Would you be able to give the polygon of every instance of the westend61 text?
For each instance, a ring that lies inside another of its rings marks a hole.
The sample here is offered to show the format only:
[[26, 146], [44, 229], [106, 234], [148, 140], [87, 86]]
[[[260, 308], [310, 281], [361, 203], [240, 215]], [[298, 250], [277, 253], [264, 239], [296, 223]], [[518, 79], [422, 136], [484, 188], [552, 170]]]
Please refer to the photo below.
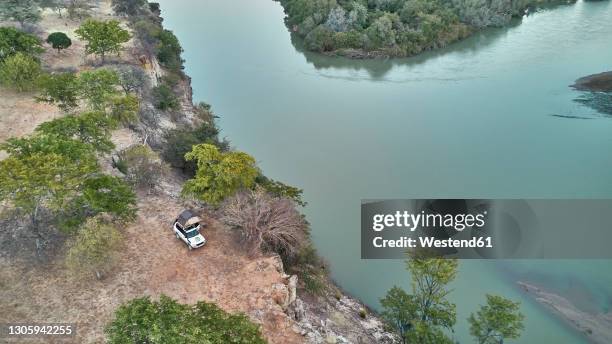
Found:
[[373, 240], [373, 246], [377, 248], [493, 248], [492, 237], [474, 237], [470, 239], [454, 239], [450, 238], [446, 239], [438, 239], [434, 237], [419, 237], [418, 239], [407, 237], [402, 237], [398, 239], [391, 240], [380, 237], [375, 237]]

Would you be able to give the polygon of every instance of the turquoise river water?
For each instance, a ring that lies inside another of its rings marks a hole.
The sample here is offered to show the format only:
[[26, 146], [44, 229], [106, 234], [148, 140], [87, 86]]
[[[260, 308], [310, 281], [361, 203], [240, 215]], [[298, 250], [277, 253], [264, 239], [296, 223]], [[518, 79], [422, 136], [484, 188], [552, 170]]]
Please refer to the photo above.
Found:
[[[584, 2], [543, 10], [505, 28], [487, 30], [447, 48], [408, 59], [357, 61], [322, 56], [304, 51], [284, 25], [281, 5], [271, 0], [160, 0], [166, 27], [175, 32], [185, 48], [186, 72], [193, 78], [194, 98], [214, 105], [224, 135], [230, 138], [234, 147], [254, 155], [268, 176], [303, 188], [309, 205], [305, 208], [318, 250], [330, 262], [333, 277], [343, 288], [376, 309], [380, 297], [394, 284], [409, 288], [409, 278], [402, 261], [360, 260], [360, 199], [436, 197], [483, 198], [612, 198], [612, 119], [574, 100], [581, 94], [567, 87], [578, 77], [612, 69], [612, 2]], [[612, 302], [612, 261], [472, 261], [462, 261], [452, 296], [458, 310], [455, 338], [464, 343], [470, 342], [465, 318], [483, 302], [485, 293], [495, 293], [521, 301], [527, 324], [522, 338], [511, 343], [583, 343], [587, 340], [517, 289], [516, 280], [530, 281], [568, 296], [581, 307], [593, 312], [606, 311]]]

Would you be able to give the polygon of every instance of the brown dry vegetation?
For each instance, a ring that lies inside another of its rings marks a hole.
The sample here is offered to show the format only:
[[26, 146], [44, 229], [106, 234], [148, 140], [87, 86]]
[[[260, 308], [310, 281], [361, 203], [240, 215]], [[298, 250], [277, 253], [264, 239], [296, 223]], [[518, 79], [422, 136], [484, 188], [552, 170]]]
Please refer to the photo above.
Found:
[[[125, 228], [121, 228], [125, 241], [120, 253], [117, 266], [100, 281], [91, 276], [82, 277], [72, 276], [65, 267], [61, 250], [44, 263], [0, 251], [0, 323], [13, 322], [64, 322], [77, 324], [77, 336], [65, 342], [82, 343], [103, 343], [104, 329], [118, 305], [133, 298], [149, 295], [155, 298], [163, 293], [182, 302], [191, 303], [201, 300], [214, 302], [229, 312], [245, 312], [254, 321], [261, 323], [263, 332], [270, 343], [302, 343], [305, 339], [292, 331], [293, 322], [289, 319], [275, 300], [273, 286], [287, 282], [279, 259], [274, 257], [250, 256], [237, 244], [232, 231], [208, 217], [209, 225], [203, 233], [209, 242], [205, 247], [191, 252], [173, 236], [171, 222], [184, 206], [178, 196], [182, 180], [179, 174], [171, 173], [161, 181], [156, 193], [138, 193], [139, 210], [137, 219]], [[38, 124], [62, 115], [55, 106], [37, 103], [33, 99], [34, 94], [17, 93], [0, 88], [0, 143], [10, 137], [30, 134]], [[80, 70], [92, 68], [97, 62], [93, 56], [84, 58], [84, 45], [73, 33], [80, 23], [46, 12], [40, 24], [42, 38], [55, 31], [67, 32], [73, 42], [72, 47], [59, 53], [50, 48], [41, 56], [46, 70]], [[113, 138], [118, 150], [143, 141], [141, 137], [127, 128], [114, 132]], [[130, 43], [123, 54], [114, 59], [136, 64], [137, 49]], [[95, 19], [109, 19], [111, 11], [108, 0], [92, 13]], [[105, 170], [110, 171], [110, 157], [104, 157], [100, 162]], [[44, 342], [40, 337], [29, 341], [33, 343]], [[61, 342], [56, 339], [48, 339], [48, 343]], [[18, 237], [13, 240], [25, 240]]]

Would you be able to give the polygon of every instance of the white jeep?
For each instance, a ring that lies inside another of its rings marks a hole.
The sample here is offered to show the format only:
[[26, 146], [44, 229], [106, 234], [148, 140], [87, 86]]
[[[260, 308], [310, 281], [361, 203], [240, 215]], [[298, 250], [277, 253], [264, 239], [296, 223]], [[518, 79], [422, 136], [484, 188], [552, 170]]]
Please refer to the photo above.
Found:
[[174, 222], [173, 228], [176, 238], [182, 240], [186, 244], [190, 250], [204, 246], [206, 240], [200, 232], [201, 228], [205, 227], [200, 218], [188, 210], [184, 210], [177, 218]]

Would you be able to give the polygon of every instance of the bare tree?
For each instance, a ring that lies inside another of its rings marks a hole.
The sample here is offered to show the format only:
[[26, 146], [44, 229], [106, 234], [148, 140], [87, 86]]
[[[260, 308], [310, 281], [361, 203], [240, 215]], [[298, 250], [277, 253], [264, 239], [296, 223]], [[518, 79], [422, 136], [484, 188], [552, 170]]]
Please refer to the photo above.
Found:
[[252, 253], [258, 250], [276, 252], [285, 257], [295, 257], [306, 241], [307, 233], [307, 223], [303, 217], [296, 209], [294, 202], [289, 199], [272, 196], [259, 187], [254, 190], [243, 191], [238, 193], [225, 202], [222, 211], [222, 221], [231, 227], [241, 230], [245, 240]]
[[144, 87], [147, 82], [147, 77], [145, 73], [142, 69], [132, 65], [123, 64], [115, 67], [115, 71], [116, 70], [120, 78], [120, 85], [124, 91], [126, 95], [133, 92], [139, 94]]

